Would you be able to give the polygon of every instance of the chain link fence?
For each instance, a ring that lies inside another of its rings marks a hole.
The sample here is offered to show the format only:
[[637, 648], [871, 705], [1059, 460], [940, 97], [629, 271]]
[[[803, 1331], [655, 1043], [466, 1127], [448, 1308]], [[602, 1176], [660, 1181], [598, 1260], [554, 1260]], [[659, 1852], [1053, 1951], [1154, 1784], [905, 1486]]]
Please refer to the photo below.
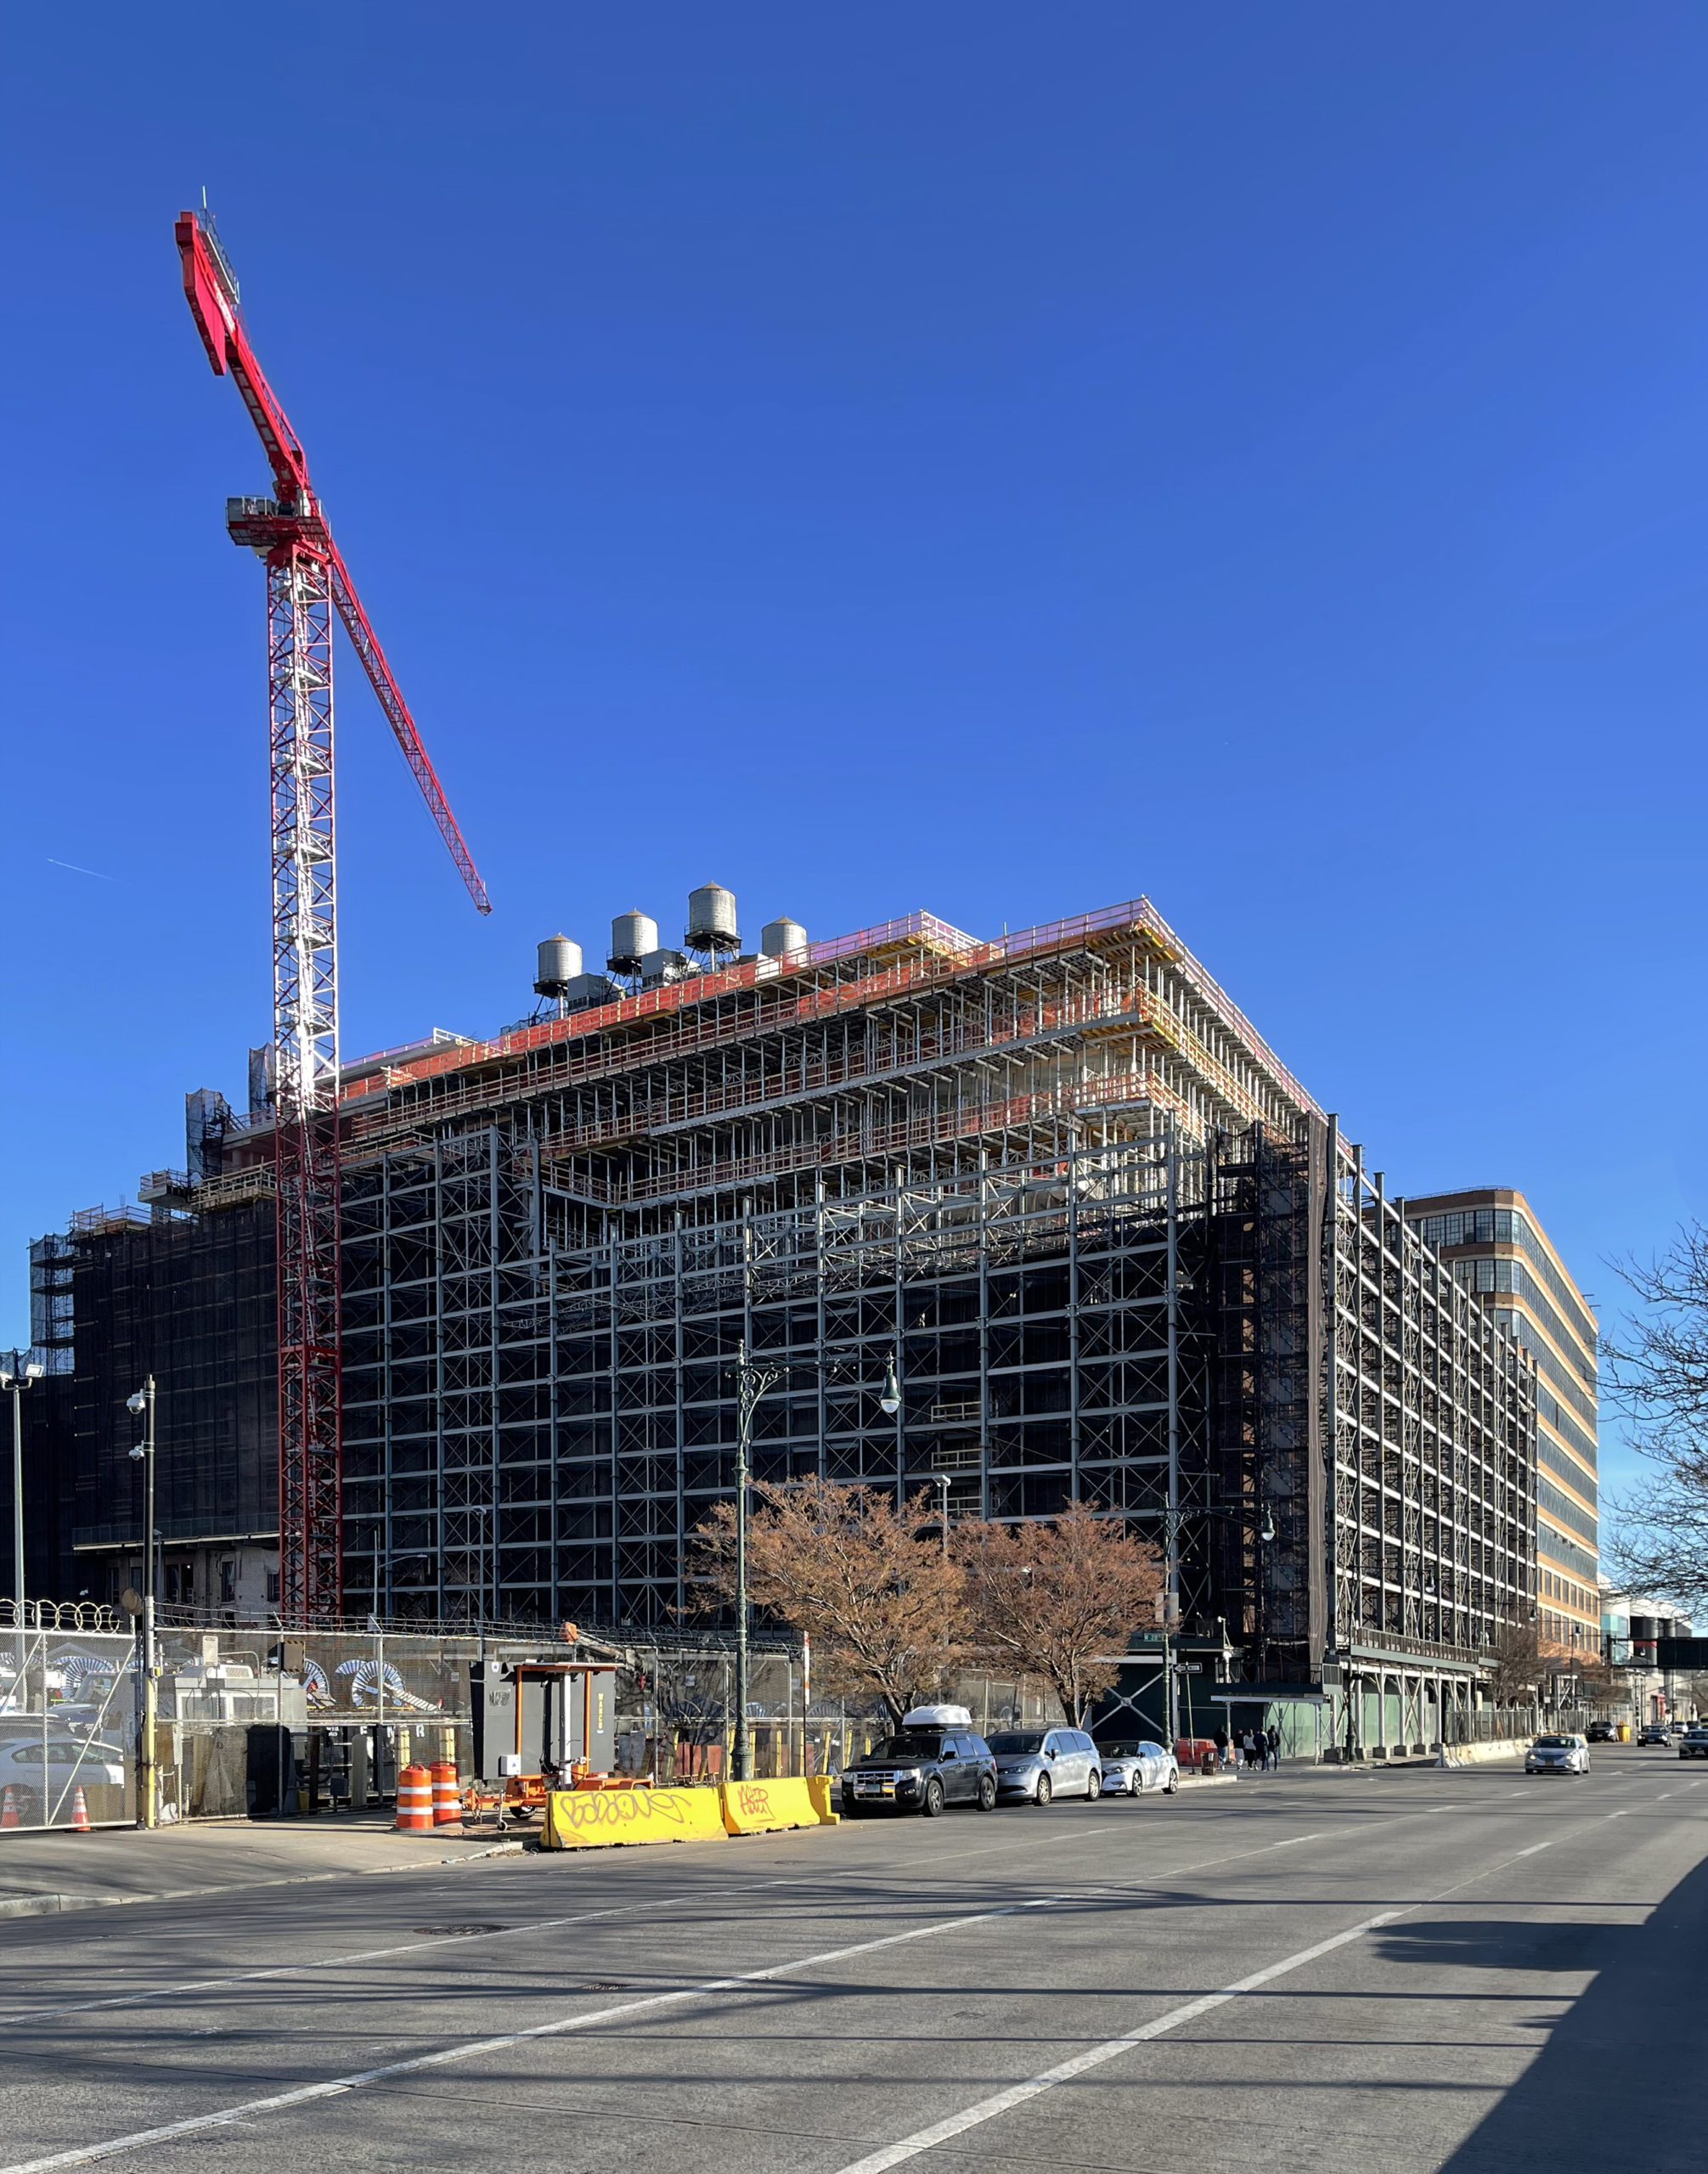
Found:
[[[409, 1763], [451, 1760], [465, 1774], [472, 1768], [471, 1676], [483, 1659], [570, 1658], [578, 1650], [548, 1632], [343, 1625], [301, 1632], [208, 1624], [174, 1608], [155, 1625], [155, 1759], [161, 1822], [375, 1809], [395, 1799], [397, 1772]], [[20, 1828], [71, 1827], [82, 1806], [90, 1825], [133, 1823], [140, 1812], [137, 1774], [142, 1711], [139, 1642], [133, 1625], [110, 1609], [27, 1602], [23, 1615], [0, 1602], [0, 1822]], [[715, 1638], [628, 1643], [611, 1653], [617, 1670], [617, 1771], [662, 1785], [719, 1783], [734, 1771], [735, 1653]], [[809, 1693], [800, 1651], [772, 1647], [750, 1654], [748, 1721], [757, 1777], [837, 1774], [889, 1731], [883, 1709]], [[972, 1672], [947, 1685], [943, 1696], [967, 1707], [979, 1730], [1054, 1724], [1061, 1711], [1036, 1683]]]

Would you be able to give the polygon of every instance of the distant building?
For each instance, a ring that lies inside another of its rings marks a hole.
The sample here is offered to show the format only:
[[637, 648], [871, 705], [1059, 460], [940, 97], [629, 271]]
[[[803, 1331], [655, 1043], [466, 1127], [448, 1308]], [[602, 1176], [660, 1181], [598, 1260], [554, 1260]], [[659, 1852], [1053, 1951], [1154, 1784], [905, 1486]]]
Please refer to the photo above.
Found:
[[1639, 1723], [1693, 1718], [1699, 1708], [1689, 1676], [1658, 1667], [1657, 1641], [1694, 1636], [1692, 1620], [1676, 1613], [1671, 1603], [1603, 1585], [1599, 1597], [1606, 1657], [1629, 1690], [1631, 1704]]
[[1598, 1579], [1598, 1328], [1591, 1309], [1521, 1192], [1502, 1188], [1481, 1188], [1407, 1199], [1405, 1214], [1421, 1236], [1448, 1261], [1457, 1281], [1477, 1295], [1536, 1359], [1538, 1378], [1537, 1573], [1538, 1627], [1543, 1653], [1553, 1659], [1582, 1659], [1601, 1651], [1603, 1625]]

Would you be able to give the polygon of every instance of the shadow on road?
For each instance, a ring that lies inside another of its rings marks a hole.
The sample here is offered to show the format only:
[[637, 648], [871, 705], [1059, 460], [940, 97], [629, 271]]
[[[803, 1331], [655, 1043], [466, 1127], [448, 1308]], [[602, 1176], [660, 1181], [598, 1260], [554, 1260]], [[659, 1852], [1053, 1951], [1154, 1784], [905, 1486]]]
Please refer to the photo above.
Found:
[[1708, 2119], [1704, 2111], [1708, 2045], [1708, 1860], [1676, 1886], [1642, 1926], [1484, 1920], [1395, 1927], [1380, 1943], [1387, 1958], [1414, 1964], [1597, 1974], [1585, 1992], [1558, 2021], [1532, 2064], [1440, 2170], [1441, 2174], [1557, 2174], [1561, 2168], [1594, 2168], [1597, 2174], [1701, 2174], [1708, 2163]]

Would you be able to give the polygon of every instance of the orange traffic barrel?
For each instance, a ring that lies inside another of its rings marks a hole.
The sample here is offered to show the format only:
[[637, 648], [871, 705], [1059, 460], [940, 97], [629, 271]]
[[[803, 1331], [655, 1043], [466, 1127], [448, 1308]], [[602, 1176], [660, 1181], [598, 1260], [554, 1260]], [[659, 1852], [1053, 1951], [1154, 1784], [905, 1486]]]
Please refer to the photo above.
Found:
[[462, 1814], [457, 1767], [453, 1761], [435, 1762], [431, 1770], [432, 1821], [435, 1827], [460, 1823]]
[[431, 1831], [434, 1822], [431, 1778], [427, 1767], [412, 1764], [405, 1767], [398, 1777], [395, 1828], [407, 1831]]

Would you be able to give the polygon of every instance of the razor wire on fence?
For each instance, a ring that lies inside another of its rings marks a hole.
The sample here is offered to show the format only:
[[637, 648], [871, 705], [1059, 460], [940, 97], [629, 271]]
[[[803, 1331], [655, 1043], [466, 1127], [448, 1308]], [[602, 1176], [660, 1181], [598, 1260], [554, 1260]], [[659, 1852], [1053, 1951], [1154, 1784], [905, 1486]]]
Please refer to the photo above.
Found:
[[[614, 1659], [617, 1663], [616, 1769], [630, 1777], [675, 1785], [727, 1781], [733, 1767], [735, 1659], [728, 1639], [701, 1631], [567, 1642], [551, 1632], [510, 1637], [485, 1628], [351, 1622], [299, 1630], [217, 1624], [174, 1608], [156, 1615], [155, 1762], [161, 1821], [379, 1806], [394, 1794], [396, 1773], [412, 1761], [448, 1760], [471, 1770], [473, 1671], [487, 1659]], [[82, 1809], [90, 1825], [135, 1822], [140, 1811], [141, 1675], [136, 1629], [108, 1610], [30, 1602], [22, 1625], [0, 1616], [0, 1822], [20, 1828], [70, 1827]], [[881, 1706], [810, 1694], [800, 1652], [775, 1639], [752, 1653], [747, 1715], [757, 1778], [836, 1773], [889, 1730]], [[1045, 1722], [1058, 1711], [1033, 1685], [971, 1674], [949, 1687], [982, 1729]]]

